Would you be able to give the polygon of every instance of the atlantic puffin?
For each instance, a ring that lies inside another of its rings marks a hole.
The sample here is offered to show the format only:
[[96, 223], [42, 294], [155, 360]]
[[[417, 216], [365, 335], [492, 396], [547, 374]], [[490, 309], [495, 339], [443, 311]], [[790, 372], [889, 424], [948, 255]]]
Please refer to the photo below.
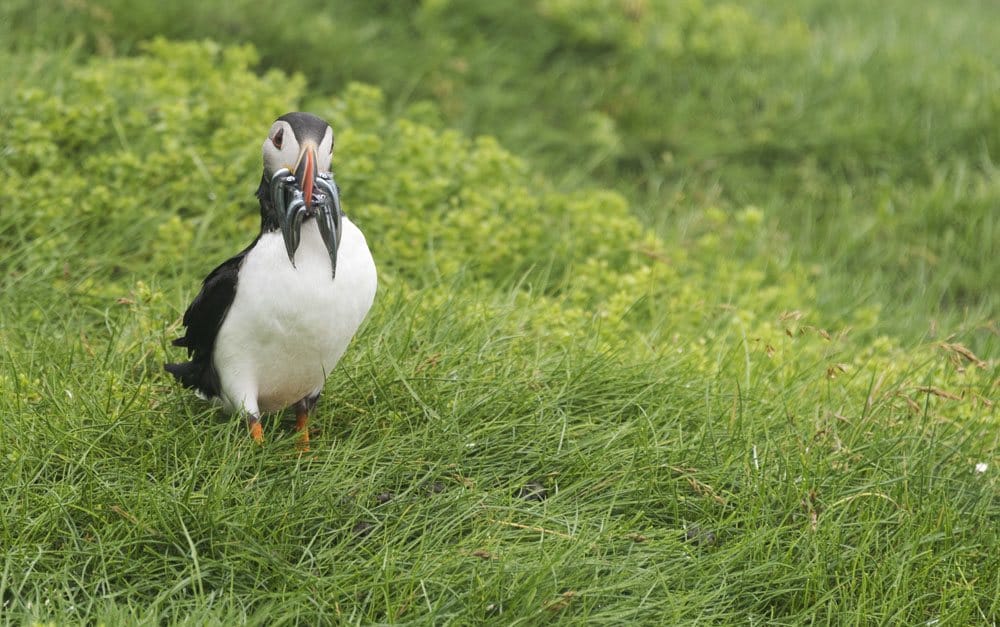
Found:
[[262, 145], [263, 173], [257, 193], [261, 219], [260, 232], [249, 246], [210, 272], [183, 317], [186, 333], [172, 344], [186, 348], [190, 361], [166, 364], [164, 368], [186, 387], [208, 399], [217, 399], [230, 412], [244, 415], [253, 441], [263, 443], [261, 413], [294, 408], [300, 447], [309, 447], [308, 420], [327, 378], [342, 357], [373, 304], [377, 286], [376, 267], [363, 232], [342, 212], [338, 188], [330, 170], [334, 138], [328, 122], [310, 113], [291, 112], [276, 119]]

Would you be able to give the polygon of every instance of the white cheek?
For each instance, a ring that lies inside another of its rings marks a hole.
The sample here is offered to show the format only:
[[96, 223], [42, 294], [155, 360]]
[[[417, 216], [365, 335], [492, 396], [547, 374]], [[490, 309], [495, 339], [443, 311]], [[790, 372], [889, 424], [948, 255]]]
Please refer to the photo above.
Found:
[[317, 169], [322, 172], [329, 172], [331, 169], [331, 163], [333, 143], [333, 137], [332, 130], [328, 128], [324, 137], [317, 149]]
[[322, 152], [318, 152], [317, 159], [317, 170], [321, 172], [329, 172], [331, 169], [331, 155], [327, 150]]
[[295, 163], [297, 152], [297, 144], [293, 141], [286, 141], [280, 151], [275, 147], [269, 138], [263, 146], [263, 163], [268, 172], [273, 173], [283, 168], [293, 170]]
[[265, 148], [263, 155], [263, 159], [265, 168], [272, 173], [281, 168], [280, 162], [281, 162], [280, 154], [272, 148], [271, 149]]

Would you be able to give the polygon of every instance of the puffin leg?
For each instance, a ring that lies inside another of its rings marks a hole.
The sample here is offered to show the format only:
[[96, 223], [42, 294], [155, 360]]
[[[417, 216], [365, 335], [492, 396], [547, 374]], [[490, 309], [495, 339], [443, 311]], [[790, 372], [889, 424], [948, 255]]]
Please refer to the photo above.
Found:
[[297, 447], [304, 451], [309, 451], [308, 411], [304, 408], [296, 406], [296, 430], [300, 435]]
[[252, 414], [248, 414], [247, 418], [247, 422], [251, 438], [259, 445], [262, 445], [264, 441], [261, 421], [259, 415]]
[[297, 446], [301, 451], [309, 451], [309, 439], [308, 420], [310, 412], [314, 409], [319, 397], [318, 392], [316, 395], [304, 397], [295, 403], [294, 407], [296, 415], [296, 424], [295, 429], [300, 435]]
[[257, 404], [256, 391], [247, 391], [241, 394], [235, 394], [227, 396], [228, 399], [243, 397], [239, 403], [228, 401], [231, 405], [236, 407], [238, 414], [245, 416], [250, 436], [256, 444], [260, 445], [264, 442], [262, 425], [261, 424], [261, 413]]

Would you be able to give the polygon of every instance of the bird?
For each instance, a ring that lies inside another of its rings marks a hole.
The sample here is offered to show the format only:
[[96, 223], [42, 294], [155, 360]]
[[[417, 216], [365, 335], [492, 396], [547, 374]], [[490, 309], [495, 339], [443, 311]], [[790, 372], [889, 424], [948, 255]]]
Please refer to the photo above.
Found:
[[228, 412], [245, 416], [251, 438], [260, 445], [264, 440], [260, 414], [294, 408], [300, 447], [309, 449], [308, 421], [326, 381], [367, 316], [377, 292], [377, 269], [364, 234], [343, 212], [331, 169], [334, 135], [327, 121], [311, 113], [291, 112], [276, 118], [262, 146], [263, 174], [256, 194], [260, 205], [260, 233], [245, 249], [212, 270], [182, 317], [186, 334], [173, 341], [173, 345], [186, 348], [189, 361], [163, 365], [168, 373], [203, 398], [218, 401]]

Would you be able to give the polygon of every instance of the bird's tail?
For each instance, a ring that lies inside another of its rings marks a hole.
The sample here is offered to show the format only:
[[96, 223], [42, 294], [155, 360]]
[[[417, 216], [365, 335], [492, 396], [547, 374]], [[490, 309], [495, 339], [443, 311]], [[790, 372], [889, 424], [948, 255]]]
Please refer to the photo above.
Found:
[[196, 388], [200, 378], [201, 368], [194, 362], [189, 361], [180, 363], [168, 363], [164, 364], [164, 369], [172, 375], [184, 386], [190, 388]]
[[213, 367], [194, 361], [178, 363], [164, 363], [164, 369], [173, 376], [185, 387], [193, 389], [203, 398], [210, 398], [218, 395], [218, 379]]

